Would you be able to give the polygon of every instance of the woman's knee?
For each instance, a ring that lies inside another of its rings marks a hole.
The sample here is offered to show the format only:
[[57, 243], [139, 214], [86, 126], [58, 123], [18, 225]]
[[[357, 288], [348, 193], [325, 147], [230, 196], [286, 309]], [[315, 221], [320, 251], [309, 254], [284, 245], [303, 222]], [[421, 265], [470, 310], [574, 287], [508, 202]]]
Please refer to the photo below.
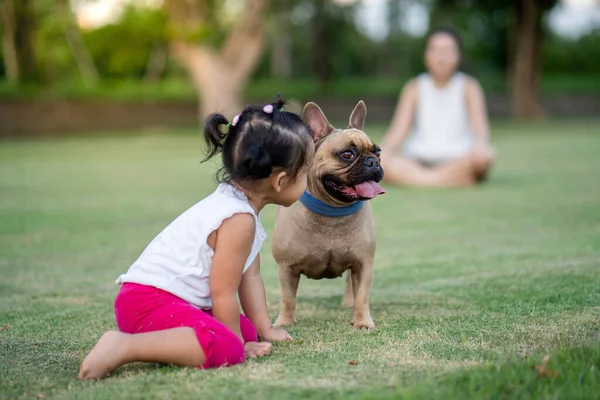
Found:
[[385, 170], [390, 171], [394, 168], [393, 157], [394, 156], [389, 156], [385, 157], [382, 157], [380, 164], [382, 169], [384, 170], [384, 174], [385, 174]]
[[471, 156], [471, 160], [473, 171], [475, 176], [478, 181], [485, 177], [492, 166], [495, 160], [495, 152], [491, 151], [480, 152], [476, 152]]

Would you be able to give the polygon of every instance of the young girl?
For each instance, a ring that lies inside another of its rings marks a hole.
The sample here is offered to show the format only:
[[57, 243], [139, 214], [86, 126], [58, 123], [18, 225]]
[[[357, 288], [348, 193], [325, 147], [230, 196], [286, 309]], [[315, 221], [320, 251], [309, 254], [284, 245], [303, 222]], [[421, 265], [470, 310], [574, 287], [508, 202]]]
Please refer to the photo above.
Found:
[[[230, 121], [220, 114], [210, 115], [206, 120], [204, 133], [208, 148], [207, 160], [221, 151], [223, 166], [218, 175], [221, 182], [216, 191], [183, 213], [162, 231], [147, 247], [126, 273], [116, 280], [122, 286], [115, 300], [115, 314], [119, 331], [107, 331], [83, 361], [79, 375], [81, 379], [102, 378], [123, 364], [140, 361], [206, 368], [229, 366], [243, 362], [245, 358], [267, 355], [271, 347], [270, 341], [292, 340], [286, 331], [272, 327], [268, 313], [258, 254], [266, 235], [258, 214], [266, 204], [289, 206], [297, 200], [306, 188], [307, 171], [314, 153], [313, 141], [308, 129], [297, 115], [282, 110], [283, 101], [263, 106], [249, 106]], [[238, 294], [245, 316], [239, 314]]]

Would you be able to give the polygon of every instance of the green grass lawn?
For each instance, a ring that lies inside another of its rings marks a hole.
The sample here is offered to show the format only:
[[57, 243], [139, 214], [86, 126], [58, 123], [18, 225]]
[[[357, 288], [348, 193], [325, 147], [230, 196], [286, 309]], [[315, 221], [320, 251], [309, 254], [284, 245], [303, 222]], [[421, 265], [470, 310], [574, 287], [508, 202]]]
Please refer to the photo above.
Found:
[[[372, 202], [379, 239], [371, 303], [376, 330], [359, 332], [350, 326], [351, 312], [339, 307], [345, 280], [300, 281], [298, 322], [290, 331], [296, 340], [274, 346], [271, 356], [234, 367], [207, 371], [137, 363], [117, 370], [108, 380], [84, 383], [75, 379], [81, 361], [104, 330], [116, 328], [111, 304], [117, 292], [116, 277], [127, 269], [151, 239], [179, 213], [214, 190], [214, 164], [201, 164], [201, 135], [187, 132], [0, 143], [0, 398], [195, 398], [199, 399], [400, 398], [504, 398], [567, 399], [600, 397], [600, 125], [582, 122], [553, 122], [531, 125], [495, 124], [494, 136], [501, 157], [489, 183], [474, 189], [416, 190], [389, 188], [388, 193]], [[279, 296], [276, 269], [267, 245], [263, 250], [263, 273], [272, 317], [277, 316]], [[552, 353], [546, 378], [531, 368]], [[275, 209], [269, 206], [263, 213], [263, 223], [271, 232]], [[372, 128], [373, 137], [379, 138], [383, 129]]]

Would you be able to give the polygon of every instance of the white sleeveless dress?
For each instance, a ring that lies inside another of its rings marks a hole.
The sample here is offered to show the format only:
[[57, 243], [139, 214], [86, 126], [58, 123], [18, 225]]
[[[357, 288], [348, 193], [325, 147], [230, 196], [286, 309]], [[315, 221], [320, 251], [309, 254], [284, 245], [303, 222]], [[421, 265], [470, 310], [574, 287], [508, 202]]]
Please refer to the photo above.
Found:
[[407, 157], [432, 165], [444, 163], [460, 157], [466, 154], [473, 148], [473, 135], [471, 130], [465, 96], [466, 77], [463, 73], [457, 72], [444, 88], [436, 88], [433, 79], [429, 74], [422, 74], [417, 78], [418, 90], [418, 102], [413, 130], [404, 146], [404, 153]]
[[156, 287], [171, 293], [201, 309], [212, 309], [212, 302], [209, 281], [214, 250], [206, 243], [210, 233], [218, 229], [224, 220], [238, 213], [249, 213], [255, 217], [255, 233], [252, 248], [244, 266], [243, 273], [249, 268], [256, 257], [267, 235], [262, 225], [259, 217], [249, 203], [245, 194], [230, 184], [222, 183], [213, 193], [184, 212], [155, 237], [125, 274], [118, 277], [116, 284], [134, 283]]

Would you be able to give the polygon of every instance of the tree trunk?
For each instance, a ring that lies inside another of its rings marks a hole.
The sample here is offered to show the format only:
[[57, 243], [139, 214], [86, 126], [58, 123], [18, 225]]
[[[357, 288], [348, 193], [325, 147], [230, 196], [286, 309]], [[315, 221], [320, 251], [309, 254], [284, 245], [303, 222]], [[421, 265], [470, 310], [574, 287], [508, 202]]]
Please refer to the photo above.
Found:
[[15, 16], [15, 45], [19, 68], [19, 81], [35, 81], [39, 80], [37, 64], [35, 57], [33, 37], [35, 18], [31, 0], [13, 0], [13, 4]]
[[154, 46], [151, 52], [146, 68], [144, 75], [144, 82], [146, 83], [155, 82], [159, 80], [165, 69], [167, 60], [167, 50], [163, 43]]
[[73, 57], [80, 73], [85, 84], [89, 86], [95, 85], [99, 80], [99, 75], [97, 69], [76, 23], [68, 0], [57, 0], [56, 5], [57, 13], [63, 17], [62, 28]]
[[322, 87], [324, 91], [332, 79], [333, 73], [332, 48], [331, 28], [327, 9], [327, 0], [314, 0], [315, 8], [315, 13], [312, 22], [312, 63], [313, 71]]
[[536, 0], [521, 0], [516, 2], [514, 54], [513, 64], [511, 68], [512, 78], [512, 103], [514, 117], [521, 119], [536, 119], [543, 117], [543, 111], [540, 103], [539, 86], [540, 63], [542, 34], [541, 19], [543, 11]]
[[291, 28], [290, 9], [277, 11], [275, 22], [275, 33], [272, 45], [271, 68], [273, 76], [285, 79], [290, 78], [292, 73], [292, 44], [290, 30]]
[[389, 0], [387, 4], [388, 12], [388, 37], [393, 38], [397, 36], [401, 33], [401, 28], [402, 28], [400, 20], [402, 7], [401, 0]]
[[213, 112], [220, 112], [230, 119], [242, 110], [241, 99], [242, 81], [232, 79], [236, 72], [223, 60], [222, 56], [200, 46], [179, 43], [174, 45], [176, 57], [186, 68], [196, 90], [199, 94], [199, 110], [201, 119]]
[[377, 68], [377, 72], [378, 76], [396, 77], [405, 67], [408, 64], [406, 54], [401, 54], [397, 50], [398, 40], [402, 35], [402, 26], [401, 17], [404, 4], [404, 0], [390, 0], [387, 2], [388, 32], [385, 46], [378, 57]]
[[35, 60], [33, 37], [34, 23], [34, 15], [30, 0], [4, 0], [0, 3], [2, 16], [2, 43], [4, 59], [7, 73], [7, 78], [12, 82], [35, 81], [39, 79], [37, 64]]
[[[172, 41], [171, 46], [174, 56], [186, 69], [199, 95], [199, 105], [200, 119], [215, 111], [222, 113], [229, 119], [241, 111], [243, 87], [257, 63], [262, 50], [262, 38], [263, 30], [262, 21], [266, 0], [246, 0], [246, 5], [243, 16], [229, 33], [221, 49], [216, 50], [212, 49], [205, 44], [192, 43], [184, 38], [177, 38]], [[207, 15], [214, 13], [216, 4], [214, 1], [167, 0], [166, 4], [172, 24], [180, 28], [193, 30], [203, 23]]]
[[15, 25], [16, 25], [14, 9], [14, 5], [12, 0], [4, 0], [0, 6], [0, 13], [2, 25], [2, 42], [3, 58], [5, 66], [6, 76], [9, 82], [16, 83], [19, 81], [19, 66], [16, 47], [15, 44]]

